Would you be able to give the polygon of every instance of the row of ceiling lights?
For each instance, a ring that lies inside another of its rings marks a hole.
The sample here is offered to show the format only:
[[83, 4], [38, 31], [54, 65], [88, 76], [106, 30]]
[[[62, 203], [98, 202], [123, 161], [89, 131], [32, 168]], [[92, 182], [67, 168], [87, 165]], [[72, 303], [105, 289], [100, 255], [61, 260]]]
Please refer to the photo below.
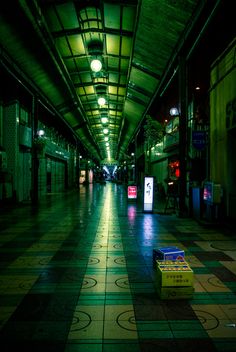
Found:
[[[88, 5], [80, 10], [80, 14], [79, 16], [82, 30], [84, 28], [84, 42], [87, 43], [87, 48], [88, 54], [90, 58], [90, 67], [92, 74], [94, 78], [100, 77], [104, 78], [105, 76], [104, 64], [103, 53], [104, 50], [103, 45], [103, 34], [90, 31], [87, 30], [94, 27], [94, 23], [96, 22], [97, 27], [101, 29], [102, 15], [99, 8], [92, 5]], [[107, 157], [110, 158], [110, 148], [108, 143], [109, 139], [108, 134], [109, 136], [108, 122], [109, 124], [108, 113], [108, 109], [106, 96], [107, 92], [107, 86], [103, 79], [103, 83], [95, 85], [95, 92], [97, 95], [98, 99], [97, 103], [101, 112], [100, 117], [103, 127], [102, 131], [105, 136], [103, 141], [106, 143]]]
[[[90, 67], [93, 73], [97, 74], [97, 73], [101, 72], [103, 68], [102, 55], [102, 43], [101, 43], [97, 41], [91, 41], [88, 47], [89, 53], [92, 55], [92, 59], [90, 63]], [[96, 86], [96, 91], [98, 96], [98, 100], [97, 100], [99, 107], [103, 109], [103, 113], [101, 115], [101, 123], [106, 126], [109, 121], [107, 111], [104, 111], [104, 108], [107, 103], [107, 101], [104, 96], [106, 94], [107, 88], [105, 84], [101, 84]], [[109, 135], [109, 129], [105, 126], [103, 129], [103, 134], [107, 136], [104, 139], [106, 147], [107, 153], [108, 158], [110, 158], [110, 149], [108, 133]]]

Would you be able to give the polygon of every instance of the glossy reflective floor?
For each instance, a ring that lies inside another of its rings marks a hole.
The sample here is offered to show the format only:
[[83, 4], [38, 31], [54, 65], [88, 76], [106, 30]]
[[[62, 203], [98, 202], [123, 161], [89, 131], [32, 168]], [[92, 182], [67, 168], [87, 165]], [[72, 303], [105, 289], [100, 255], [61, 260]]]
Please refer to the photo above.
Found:
[[[144, 214], [138, 204], [127, 202], [125, 191], [122, 186], [107, 183], [106, 185], [91, 185], [87, 188], [83, 186], [76, 192], [63, 195], [59, 194], [48, 195], [38, 208], [32, 209], [30, 205], [9, 211], [1, 210], [0, 221], [0, 348], [2, 352], [19, 349], [23, 351], [66, 352], [124, 352], [209, 351], [236, 351], [236, 236], [226, 228], [203, 227], [191, 219], [182, 219], [174, 215]], [[185, 250], [186, 259], [194, 271], [194, 283], [195, 291], [192, 299], [163, 301], [158, 297], [154, 271], [152, 263], [152, 248], [174, 245]]]

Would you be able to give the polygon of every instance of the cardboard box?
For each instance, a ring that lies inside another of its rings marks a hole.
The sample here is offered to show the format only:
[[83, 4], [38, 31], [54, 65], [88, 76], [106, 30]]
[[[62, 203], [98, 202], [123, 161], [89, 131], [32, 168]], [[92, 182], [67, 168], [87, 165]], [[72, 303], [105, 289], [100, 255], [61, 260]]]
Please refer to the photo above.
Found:
[[164, 247], [156, 249], [153, 249], [153, 263], [157, 262], [155, 261], [158, 260], [183, 260], [185, 255], [184, 250], [180, 249], [179, 248], [174, 246], [169, 246], [171, 247]]
[[170, 262], [162, 261], [157, 261], [156, 272], [156, 276], [157, 282], [160, 287], [166, 287], [164, 286], [174, 287], [178, 286], [182, 287], [189, 286], [193, 286], [194, 280], [194, 274], [192, 270], [186, 261], [175, 261], [168, 263]]
[[193, 296], [194, 291], [194, 287], [193, 286], [179, 287], [160, 287], [160, 285], [157, 289], [158, 294], [161, 299], [173, 300], [178, 299], [191, 299]]

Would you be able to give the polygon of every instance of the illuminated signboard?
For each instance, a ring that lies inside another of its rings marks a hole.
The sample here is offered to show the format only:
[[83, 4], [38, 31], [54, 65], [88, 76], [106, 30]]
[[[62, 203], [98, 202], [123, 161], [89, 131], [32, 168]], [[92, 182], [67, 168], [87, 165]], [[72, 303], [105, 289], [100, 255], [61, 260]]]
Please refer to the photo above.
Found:
[[128, 186], [128, 199], [137, 199], [137, 186]]
[[144, 198], [143, 211], [150, 212], [154, 211], [153, 210], [153, 204], [154, 186], [154, 177], [144, 177]]

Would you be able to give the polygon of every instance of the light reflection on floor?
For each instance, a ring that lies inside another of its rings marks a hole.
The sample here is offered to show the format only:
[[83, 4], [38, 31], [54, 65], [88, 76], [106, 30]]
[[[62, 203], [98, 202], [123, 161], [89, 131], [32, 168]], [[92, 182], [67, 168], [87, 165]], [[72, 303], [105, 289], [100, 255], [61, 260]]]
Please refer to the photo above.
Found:
[[[60, 194], [50, 198], [50, 202], [42, 203], [38, 211], [31, 212], [29, 206], [0, 213], [0, 327], [1, 351], [11, 351], [16, 347], [25, 351], [68, 352], [83, 351], [104, 352], [108, 351], [123, 352], [191, 351], [236, 351], [236, 332], [235, 328], [236, 316], [236, 272], [235, 268], [236, 250], [236, 238], [224, 228], [204, 228], [191, 219], [177, 218], [174, 214], [166, 215], [143, 213], [139, 202], [128, 202], [124, 186], [108, 183], [104, 186], [98, 185], [82, 186], [78, 191], [64, 197]], [[192, 299], [168, 301], [161, 300], [158, 296], [152, 260], [152, 249], [162, 246], [177, 246], [185, 250], [186, 259], [194, 271], [194, 283], [195, 291]]]

